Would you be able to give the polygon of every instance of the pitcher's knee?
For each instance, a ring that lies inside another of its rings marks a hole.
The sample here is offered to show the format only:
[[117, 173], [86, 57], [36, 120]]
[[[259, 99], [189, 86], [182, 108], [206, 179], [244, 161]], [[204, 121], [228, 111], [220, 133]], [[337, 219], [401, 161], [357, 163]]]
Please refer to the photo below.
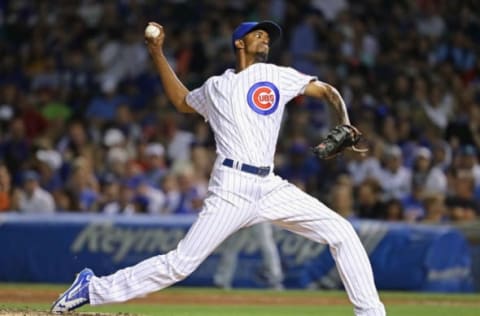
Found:
[[343, 218], [338, 218], [335, 223], [335, 235], [331, 237], [330, 242], [330, 244], [334, 244], [333, 245], [341, 243], [355, 241], [359, 240], [358, 236], [353, 227], [351, 223], [347, 220]]
[[184, 279], [190, 275], [194, 270], [194, 268], [192, 268], [189, 266], [184, 266], [180, 267], [173, 265], [171, 265], [171, 269], [172, 275], [174, 278], [176, 282], [180, 281]]
[[180, 254], [175, 250], [166, 255], [168, 273], [172, 279], [176, 282], [180, 281], [184, 279], [194, 272], [197, 267], [199, 266], [200, 262], [191, 257], [187, 257]]

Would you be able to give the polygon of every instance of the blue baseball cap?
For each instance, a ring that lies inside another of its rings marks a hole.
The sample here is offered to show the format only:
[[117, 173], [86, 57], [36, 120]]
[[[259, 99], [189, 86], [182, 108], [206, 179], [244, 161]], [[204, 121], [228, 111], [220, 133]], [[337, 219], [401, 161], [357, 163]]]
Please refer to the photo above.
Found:
[[267, 21], [255, 22], [244, 22], [239, 25], [232, 34], [232, 46], [235, 51], [235, 41], [242, 38], [249, 33], [255, 30], [261, 29], [266, 31], [269, 35], [270, 39], [270, 43], [272, 44], [281, 37], [282, 33], [281, 27], [277, 24], [275, 22], [266, 20]]

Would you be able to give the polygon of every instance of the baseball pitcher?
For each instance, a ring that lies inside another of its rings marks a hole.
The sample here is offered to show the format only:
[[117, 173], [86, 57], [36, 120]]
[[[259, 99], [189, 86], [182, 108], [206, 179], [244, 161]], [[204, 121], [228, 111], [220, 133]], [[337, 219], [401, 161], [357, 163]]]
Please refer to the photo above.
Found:
[[311, 76], [299, 72], [291, 68], [267, 63], [270, 45], [282, 36], [280, 26], [270, 21], [242, 23], [233, 31], [231, 43], [236, 55], [236, 69], [227, 69], [222, 75], [210, 77], [200, 88], [190, 91], [179, 80], [167, 61], [163, 52], [165, 34], [162, 26], [152, 22], [148, 25], [158, 28], [158, 32], [150, 32], [145, 36], [149, 51], [163, 84], [166, 95], [178, 111], [185, 113], [198, 113], [209, 123], [214, 133], [217, 157], [210, 179], [208, 196], [197, 219], [177, 248], [167, 253], [152, 257], [132, 266], [103, 277], [95, 276], [90, 269], [85, 269], [78, 274], [71, 287], [64, 292], [52, 306], [52, 312], [63, 312], [75, 309], [85, 304], [97, 305], [124, 301], [165, 288], [189, 276], [217, 246], [238, 229], [266, 221], [320, 243], [328, 243], [356, 316], [382, 316], [386, 314], [377, 292], [369, 259], [356, 233], [350, 223], [318, 200], [273, 173], [273, 159], [285, 105], [293, 98], [301, 94], [326, 100], [338, 115], [339, 123], [313, 151], [321, 158], [331, 158], [345, 149], [355, 150], [360, 134], [350, 123], [343, 99], [335, 88]]

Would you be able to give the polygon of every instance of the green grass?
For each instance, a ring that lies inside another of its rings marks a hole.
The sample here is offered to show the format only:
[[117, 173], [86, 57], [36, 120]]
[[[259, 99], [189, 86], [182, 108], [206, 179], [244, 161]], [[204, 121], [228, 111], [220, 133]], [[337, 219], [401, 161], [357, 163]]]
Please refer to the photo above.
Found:
[[[263, 306], [257, 305], [249, 306], [241, 305], [215, 306], [184, 304], [171, 305], [167, 304], [145, 304], [137, 302], [131, 304], [127, 303], [83, 308], [79, 311], [111, 313], [132, 313], [140, 315], [170, 316], [221, 316], [287, 316], [297, 315], [306, 316], [313, 315], [336, 316], [353, 316], [352, 306], [348, 304], [342, 305], [311, 305]], [[476, 295], [409, 293], [383, 292], [381, 296], [387, 307], [387, 315], [392, 316], [473, 316], [480, 316], [480, 295]], [[237, 290], [229, 292], [205, 288], [190, 288], [176, 287], [165, 290], [165, 293], [184, 294], [206, 294], [219, 295], [223, 297], [243, 295], [247, 298], [260, 296], [265, 297], [272, 296], [280, 298], [293, 298], [318, 297], [345, 300], [346, 296], [344, 292], [330, 291], [326, 292], [316, 291], [290, 291], [280, 292], [253, 290]], [[66, 286], [28, 285], [9, 284], [0, 286], [0, 290], [9, 289], [27, 288], [40, 291], [45, 290], [57, 290], [61, 292]], [[38, 310], [48, 310], [50, 302], [31, 304], [14, 304], [7, 302], [0, 302], [0, 308], [17, 308], [21, 309], [28, 308]]]
[[[282, 306], [278, 307], [272, 306], [227, 306], [214, 307], [210, 306], [186, 305], [136, 305], [123, 304], [119, 305], [102, 306], [94, 308], [90, 307], [83, 308], [79, 311], [84, 311], [110, 313], [133, 313], [141, 315], [162, 316], [218, 316], [267, 316], [271, 315], [280, 316], [287, 316], [298, 315], [307, 316], [314, 315], [337, 316], [349, 316], [353, 315], [352, 309], [348, 306]], [[390, 316], [403, 316], [407, 315], [418, 316], [479, 316], [479, 307], [438, 306], [408, 305], [392, 305], [387, 307], [387, 314]], [[26, 307], [36, 310], [48, 310], [49, 304], [0, 304], [3, 307], [24, 309]]]
[[[110, 313], [132, 313], [140, 315], [163, 316], [235, 316], [266, 316], [270, 315], [281, 316], [303, 315], [307, 316], [314, 315], [330, 315], [334, 316], [347, 315], [352, 315], [350, 307], [323, 307], [320, 309], [314, 306], [282, 306], [278, 307], [272, 306], [236, 306], [234, 305], [213, 307], [215, 306], [183, 305], [156, 305], [123, 304], [115, 305], [83, 308], [79, 311], [89, 312]], [[30, 309], [42, 311], [48, 310], [49, 305], [45, 304], [29, 304], [28, 306], [24, 304], [0, 304], [0, 307], [13, 309], [12, 308], [24, 309], [27, 307]]]

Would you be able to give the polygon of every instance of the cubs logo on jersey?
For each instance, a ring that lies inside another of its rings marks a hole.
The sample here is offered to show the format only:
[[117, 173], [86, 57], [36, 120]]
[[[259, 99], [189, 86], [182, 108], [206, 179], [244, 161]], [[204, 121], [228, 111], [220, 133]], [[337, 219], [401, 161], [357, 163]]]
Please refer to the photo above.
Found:
[[263, 82], [258, 82], [252, 85], [248, 91], [247, 96], [247, 102], [250, 108], [257, 113], [263, 115], [268, 115], [276, 111], [278, 107], [279, 101], [279, 91], [277, 87], [272, 83], [267, 81], [261, 81]]

